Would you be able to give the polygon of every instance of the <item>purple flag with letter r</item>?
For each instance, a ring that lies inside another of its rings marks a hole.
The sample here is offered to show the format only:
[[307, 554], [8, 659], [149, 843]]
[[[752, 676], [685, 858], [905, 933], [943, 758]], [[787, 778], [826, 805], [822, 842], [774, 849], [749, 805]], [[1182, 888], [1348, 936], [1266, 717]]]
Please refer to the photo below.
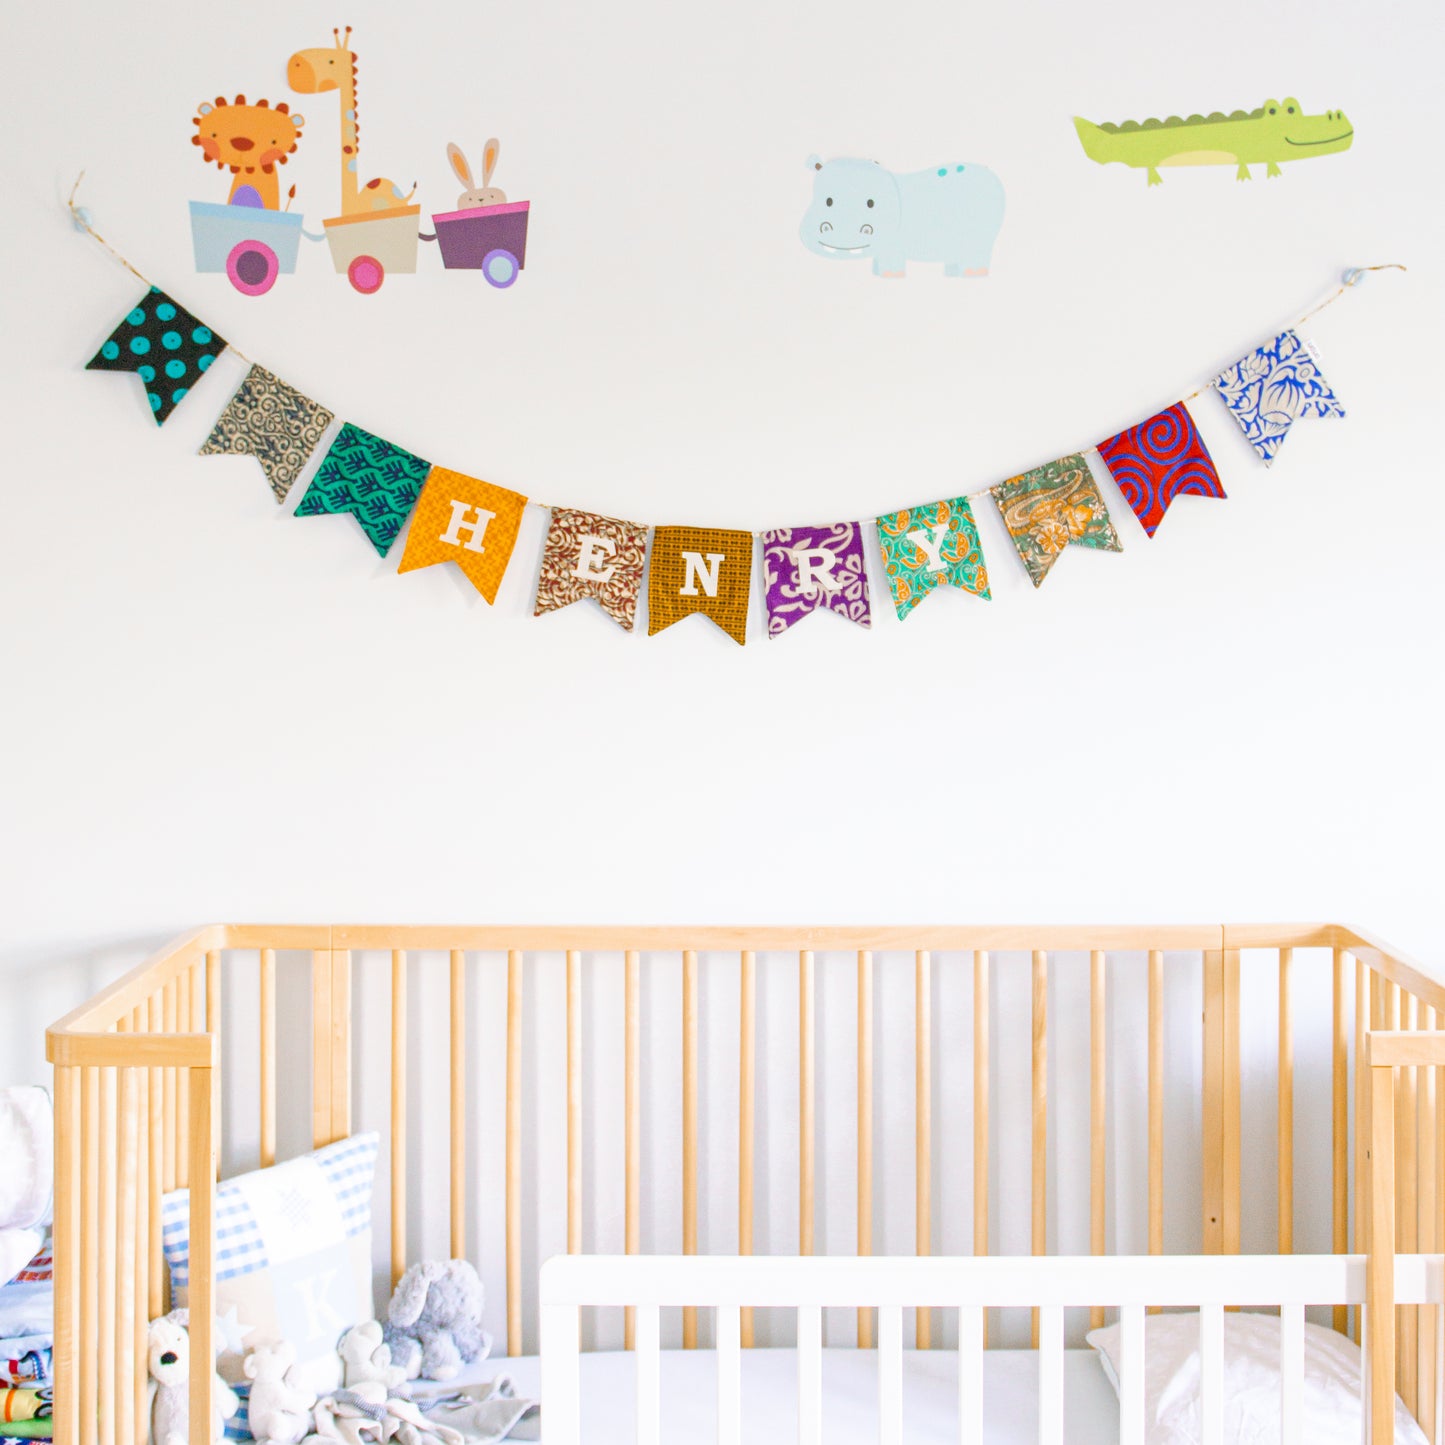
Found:
[[860, 525], [851, 521], [832, 525], [796, 527], [762, 533], [764, 581], [769, 637], [779, 636], [802, 617], [819, 608], [833, 611], [865, 627], [871, 626], [869, 592]]

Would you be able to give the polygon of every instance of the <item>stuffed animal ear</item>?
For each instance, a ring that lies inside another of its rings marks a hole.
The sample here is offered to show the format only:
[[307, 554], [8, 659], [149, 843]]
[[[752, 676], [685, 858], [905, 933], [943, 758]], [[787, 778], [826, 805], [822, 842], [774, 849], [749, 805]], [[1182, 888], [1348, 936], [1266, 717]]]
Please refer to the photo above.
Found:
[[399, 1328], [408, 1328], [419, 1318], [424, 1308], [430, 1280], [430, 1276], [425, 1272], [426, 1266], [409, 1269], [398, 1284], [389, 1307], [389, 1317], [392, 1324]]
[[243, 1373], [249, 1380], [255, 1380], [257, 1376], [258, 1370], [256, 1355], [253, 1352], [245, 1357], [242, 1367]]
[[449, 142], [447, 146], [447, 155], [455, 174], [466, 189], [473, 189], [473, 181], [469, 165], [459, 147], [454, 143]]

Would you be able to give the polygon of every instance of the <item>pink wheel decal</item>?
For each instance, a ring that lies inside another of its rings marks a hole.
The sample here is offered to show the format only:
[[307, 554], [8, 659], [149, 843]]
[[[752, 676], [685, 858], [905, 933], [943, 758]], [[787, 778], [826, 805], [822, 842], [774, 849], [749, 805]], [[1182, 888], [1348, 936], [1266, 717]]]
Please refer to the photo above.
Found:
[[383, 264], [372, 256], [362, 255], [354, 258], [349, 264], [347, 273], [350, 283], [356, 291], [366, 295], [374, 294], [382, 285], [385, 274]]
[[246, 295], [257, 296], [270, 291], [281, 269], [275, 251], [261, 240], [247, 239], [240, 242], [230, 251], [226, 263], [226, 273], [234, 288]]

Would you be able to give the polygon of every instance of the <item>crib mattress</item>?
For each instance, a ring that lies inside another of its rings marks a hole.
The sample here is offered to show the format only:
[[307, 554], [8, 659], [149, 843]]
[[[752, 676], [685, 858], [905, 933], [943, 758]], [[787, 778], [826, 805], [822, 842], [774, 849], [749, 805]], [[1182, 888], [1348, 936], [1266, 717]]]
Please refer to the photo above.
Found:
[[[793, 1349], [757, 1348], [742, 1351], [742, 1438], [754, 1445], [792, 1445], [796, 1440], [797, 1354]], [[956, 1445], [959, 1438], [957, 1355], [950, 1351], [904, 1351], [903, 1362], [903, 1437], [913, 1445]], [[878, 1437], [876, 1353], [830, 1347], [823, 1352], [823, 1438], [830, 1445], [875, 1445]], [[984, 1352], [984, 1445], [1034, 1445], [1038, 1428], [1038, 1355], [1027, 1350], [991, 1350]], [[582, 1439], [585, 1445], [632, 1445], [635, 1440], [635, 1356], [624, 1352], [586, 1352], [581, 1357]], [[664, 1351], [661, 1369], [661, 1421], [663, 1442], [706, 1442], [716, 1438], [716, 1361], [713, 1351]], [[1064, 1362], [1064, 1435], [1071, 1445], [1115, 1445], [1120, 1432], [1117, 1399], [1093, 1350], [1068, 1350]], [[470, 1367], [460, 1383], [510, 1376], [520, 1397], [540, 1398], [540, 1359], [525, 1356], [492, 1359]], [[548, 1440], [543, 1409], [541, 1440]]]

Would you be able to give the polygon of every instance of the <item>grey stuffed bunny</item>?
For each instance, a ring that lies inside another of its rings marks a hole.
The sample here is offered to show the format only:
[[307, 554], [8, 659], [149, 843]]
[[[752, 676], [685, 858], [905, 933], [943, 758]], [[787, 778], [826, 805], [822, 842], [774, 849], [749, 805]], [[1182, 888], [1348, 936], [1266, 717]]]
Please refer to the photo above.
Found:
[[395, 1288], [383, 1337], [390, 1348], [392, 1363], [406, 1370], [406, 1377], [446, 1380], [455, 1376], [463, 1365], [488, 1355], [492, 1340], [482, 1327], [484, 1288], [475, 1268], [466, 1260], [432, 1261], [410, 1266]]

